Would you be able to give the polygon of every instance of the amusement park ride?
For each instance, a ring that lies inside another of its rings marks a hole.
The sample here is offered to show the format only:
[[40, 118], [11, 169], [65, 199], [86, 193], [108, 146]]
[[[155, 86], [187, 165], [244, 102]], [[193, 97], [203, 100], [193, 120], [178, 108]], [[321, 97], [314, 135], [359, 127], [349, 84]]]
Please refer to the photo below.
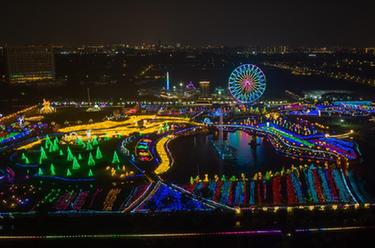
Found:
[[[228, 88], [232, 96], [238, 103], [250, 106], [256, 102], [262, 96], [266, 89], [266, 79], [265, 75], [261, 69], [255, 65], [251, 64], [244, 64], [239, 66], [233, 70], [229, 77], [228, 84]], [[236, 159], [235, 152], [235, 148], [232, 147], [223, 140], [223, 112], [220, 108], [217, 112], [219, 116], [219, 137], [218, 141], [212, 143], [218, 154], [221, 159], [226, 160], [232, 160]], [[249, 143], [250, 147], [255, 150], [257, 145], [256, 141], [256, 137], [255, 135]]]

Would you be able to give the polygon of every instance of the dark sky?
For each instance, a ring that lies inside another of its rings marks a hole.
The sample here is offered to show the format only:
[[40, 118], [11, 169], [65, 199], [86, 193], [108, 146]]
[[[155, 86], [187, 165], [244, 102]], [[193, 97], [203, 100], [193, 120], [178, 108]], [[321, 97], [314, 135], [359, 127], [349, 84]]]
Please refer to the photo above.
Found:
[[2, 0], [0, 7], [0, 43], [36, 43], [89, 44], [129, 42], [133, 43], [162, 41], [187, 43], [195, 45], [220, 44], [232, 46], [241, 45], [277, 45], [282, 44], [316, 46], [336, 45], [353, 46], [375, 46], [375, 0], [354, 0], [350, 1], [324, 0], [277, 0], [273, 1], [267, 0], [231, 0], [225, 1], [215, 0], [132, 0], [117, 0], [90, 1], [82, 0], [51, 0], [47, 1], [37, 0]]

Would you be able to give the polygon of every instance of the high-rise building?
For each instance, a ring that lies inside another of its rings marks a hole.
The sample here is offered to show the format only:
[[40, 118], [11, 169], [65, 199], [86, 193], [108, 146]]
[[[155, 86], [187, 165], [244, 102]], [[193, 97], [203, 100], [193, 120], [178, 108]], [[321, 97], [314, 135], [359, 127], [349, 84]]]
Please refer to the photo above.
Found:
[[169, 76], [169, 72], [167, 72], [166, 77], [166, 91], [169, 92], [170, 90], [170, 83]]
[[51, 81], [55, 80], [55, 72], [54, 55], [51, 47], [41, 46], [19, 46], [15, 47], [6, 47], [7, 73], [7, 78], [10, 83], [22, 83], [42, 81]]
[[201, 98], [208, 98], [209, 96], [209, 88], [210, 82], [208, 81], [201, 81], [199, 82], [200, 88]]

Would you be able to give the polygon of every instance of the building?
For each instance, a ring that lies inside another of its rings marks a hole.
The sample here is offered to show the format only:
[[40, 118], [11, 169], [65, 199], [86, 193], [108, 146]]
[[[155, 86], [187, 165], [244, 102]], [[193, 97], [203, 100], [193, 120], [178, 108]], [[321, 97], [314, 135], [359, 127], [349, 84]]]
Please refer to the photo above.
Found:
[[7, 47], [5, 51], [7, 64], [7, 78], [10, 83], [23, 83], [43, 81], [51, 81], [55, 80], [55, 69], [54, 56], [53, 51], [51, 47], [41, 46], [18, 46], [16, 47]]
[[201, 98], [209, 98], [210, 94], [209, 93], [209, 88], [210, 82], [208, 81], [200, 81], [199, 84], [200, 88]]

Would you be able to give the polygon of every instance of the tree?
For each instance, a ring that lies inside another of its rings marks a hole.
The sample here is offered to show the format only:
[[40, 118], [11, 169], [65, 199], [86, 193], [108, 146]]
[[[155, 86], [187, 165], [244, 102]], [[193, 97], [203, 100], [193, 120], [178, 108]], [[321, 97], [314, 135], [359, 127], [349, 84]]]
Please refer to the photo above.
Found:
[[52, 148], [52, 151], [55, 152], [59, 150], [59, 141], [57, 137], [54, 139], [54, 140]]
[[95, 158], [98, 160], [103, 158], [99, 145], [96, 150], [96, 153]]
[[77, 170], [80, 169], [80, 166], [76, 157], [73, 158], [73, 163], [72, 168], [73, 170]]
[[67, 161], [73, 161], [74, 157], [74, 156], [69, 146], [67, 149], [67, 155], [68, 153], [67, 157]]
[[30, 162], [27, 156], [23, 153], [22, 152], [22, 156], [21, 159], [25, 161], [24, 162], [25, 164], [29, 164]]
[[51, 163], [50, 168], [51, 176], [55, 176], [56, 175], [55, 168], [53, 164], [54, 163]]
[[96, 135], [93, 139], [93, 143], [92, 141], [93, 146], [95, 146], [99, 145], [99, 143]]
[[45, 151], [43, 147], [41, 146], [40, 152], [39, 163], [40, 164], [42, 164], [43, 160], [47, 159], [47, 156]]
[[42, 176], [43, 175], [43, 171], [40, 167], [38, 170], [38, 176]]
[[93, 177], [93, 173], [91, 169], [90, 168], [88, 175], [89, 177]]
[[89, 153], [88, 166], [94, 166], [96, 163], [91, 152]]
[[70, 172], [69, 168], [67, 168], [66, 176], [68, 177], [72, 175], [71, 170]]
[[116, 151], [114, 151], [112, 162], [112, 164], [116, 164], [120, 163], [120, 161]]
[[90, 140], [88, 140], [86, 148], [87, 151], [92, 151], [93, 149], [93, 148], [92, 144]]

